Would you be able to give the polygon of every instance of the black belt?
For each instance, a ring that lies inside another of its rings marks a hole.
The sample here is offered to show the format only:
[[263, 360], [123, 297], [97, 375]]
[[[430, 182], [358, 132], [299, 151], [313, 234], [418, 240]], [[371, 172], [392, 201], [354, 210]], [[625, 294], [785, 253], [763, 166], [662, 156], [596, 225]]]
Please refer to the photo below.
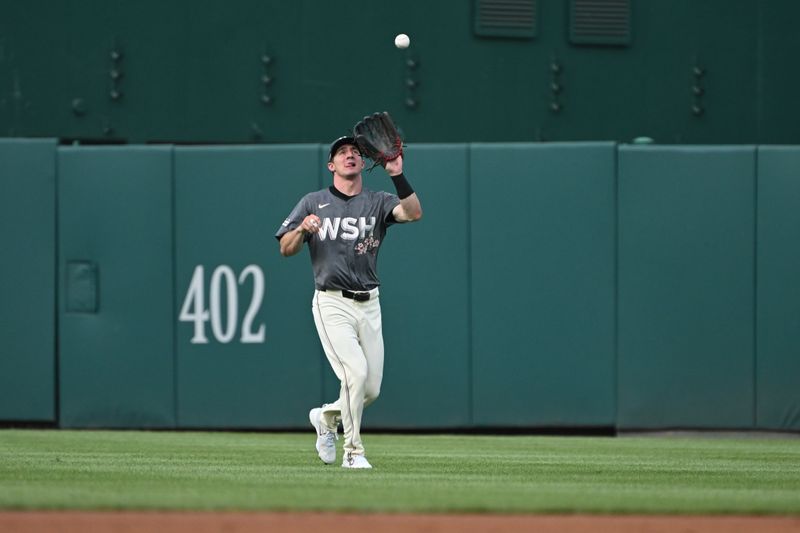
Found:
[[[357, 292], [346, 290], [341, 290], [341, 295], [345, 298], [351, 299], [355, 301], [362, 302], [370, 300], [371, 296], [370, 292]], [[321, 289], [322, 291], [326, 291], [326, 289]]]
[[361, 302], [370, 300], [371, 294], [368, 292], [355, 292], [347, 290], [341, 290], [342, 296], [346, 298]]

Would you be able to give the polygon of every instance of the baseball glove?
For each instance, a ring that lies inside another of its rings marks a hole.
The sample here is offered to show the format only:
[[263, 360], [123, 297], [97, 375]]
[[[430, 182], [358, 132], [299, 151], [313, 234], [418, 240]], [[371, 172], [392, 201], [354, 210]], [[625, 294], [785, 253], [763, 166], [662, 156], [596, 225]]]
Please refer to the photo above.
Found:
[[354, 126], [354, 137], [362, 155], [370, 158], [374, 162], [370, 170], [378, 165], [385, 166], [386, 162], [396, 159], [403, 154], [402, 139], [388, 112], [382, 112], [366, 116]]

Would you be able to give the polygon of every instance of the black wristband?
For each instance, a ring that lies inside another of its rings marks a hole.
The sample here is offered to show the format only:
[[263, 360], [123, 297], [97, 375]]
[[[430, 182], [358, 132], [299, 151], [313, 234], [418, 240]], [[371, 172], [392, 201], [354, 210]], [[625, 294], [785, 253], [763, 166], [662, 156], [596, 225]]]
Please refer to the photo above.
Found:
[[410, 196], [414, 194], [414, 190], [408, 182], [403, 173], [395, 176], [390, 176], [394, 184], [397, 191], [397, 195], [401, 200]]

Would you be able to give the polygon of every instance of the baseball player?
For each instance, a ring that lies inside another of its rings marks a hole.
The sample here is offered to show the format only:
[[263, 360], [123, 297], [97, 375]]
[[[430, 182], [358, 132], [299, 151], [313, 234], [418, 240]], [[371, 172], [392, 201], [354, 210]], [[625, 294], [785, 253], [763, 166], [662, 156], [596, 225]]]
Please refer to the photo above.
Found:
[[354, 137], [341, 137], [331, 144], [327, 166], [333, 178], [332, 186], [303, 196], [276, 233], [282, 256], [296, 255], [308, 242], [315, 283], [312, 308], [315, 324], [327, 359], [341, 384], [339, 398], [332, 403], [311, 409], [309, 418], [317, 433], [316, 448], [320, 459], [327, 464], [335, 463], [338, 424], [341, 419], [344, 431], [344, 454], [342, 468], [372, 468], [366, 458], [360, 432], [363, 408], [378, 398], [382, 379], [384, 360], [377, 258], [388, 227], [394, 224], [419, 220], [422, 215], [420, 201], [404, 176], [402, 155], [385, 163], [385, 169], [393, 181], [397, 194], [364, 189], [362, 174], [365, 163]]

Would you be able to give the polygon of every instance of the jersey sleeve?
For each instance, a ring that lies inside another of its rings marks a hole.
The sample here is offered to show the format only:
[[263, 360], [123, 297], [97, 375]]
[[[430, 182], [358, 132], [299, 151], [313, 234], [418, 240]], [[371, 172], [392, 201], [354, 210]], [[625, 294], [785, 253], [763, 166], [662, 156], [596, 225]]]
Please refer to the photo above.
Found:
[[[281, 225], [275, 235], [276, 239], [280, 241], [281, 237], [286, 233], [297, 228], [311, 211], [309, 208], [308, 195], [301, 199]], [[308, 241], [311, 235], [307, 233], [304, 237], [304, 241]]]
[[400, 204], [400, 199], [397, 195], [386, 192], [382, 192], [382, 199], [384, 215], [384, 219], [387, 227], [394, 224], [398, 223], [394, 216], [392, 212], [395, 207]]

